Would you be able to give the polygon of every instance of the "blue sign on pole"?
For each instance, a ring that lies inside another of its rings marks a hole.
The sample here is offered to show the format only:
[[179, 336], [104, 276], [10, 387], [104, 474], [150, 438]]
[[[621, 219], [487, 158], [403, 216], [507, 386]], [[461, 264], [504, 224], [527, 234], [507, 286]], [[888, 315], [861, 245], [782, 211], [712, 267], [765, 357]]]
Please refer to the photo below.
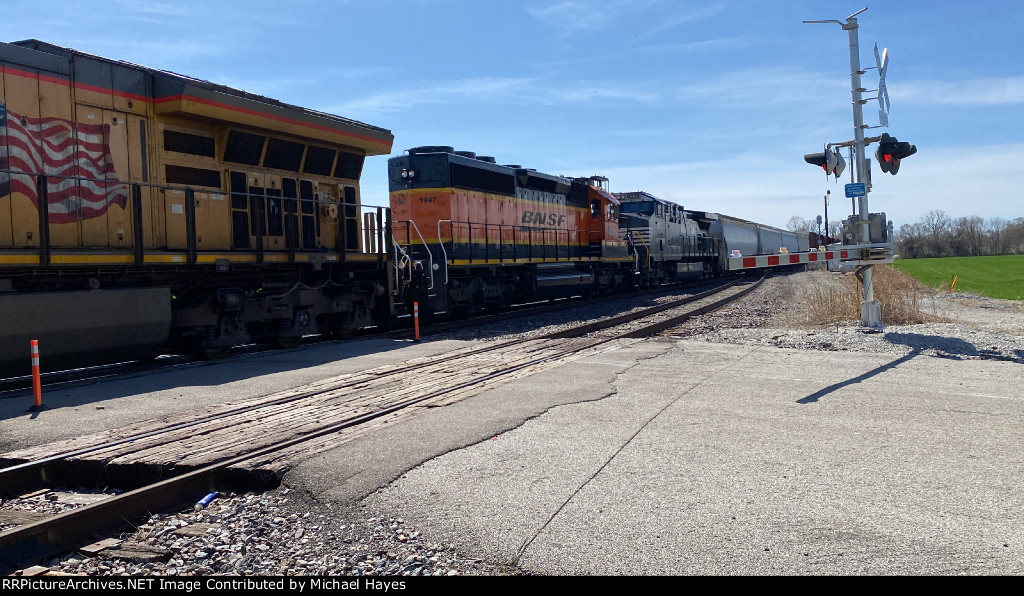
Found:
[[866, 194], [865, 183], [853, 183], [845, 185], [845, 196], [849, 198], [865, 196]]

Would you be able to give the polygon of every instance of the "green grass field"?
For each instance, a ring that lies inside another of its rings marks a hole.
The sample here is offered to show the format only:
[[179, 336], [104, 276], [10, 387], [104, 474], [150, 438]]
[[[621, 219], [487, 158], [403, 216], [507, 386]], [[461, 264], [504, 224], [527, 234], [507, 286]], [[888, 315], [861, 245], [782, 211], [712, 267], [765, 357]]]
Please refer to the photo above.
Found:
[[896, 269], [913, 277], [923, 284], [937, 289], [948, 290], [952, 276], [958, 276], [955, 291], [1005, 299], [1024, 300], [1024, 255], [1005, 255], [1001, 256], [914, 259], [898, 260], [893, 264]]

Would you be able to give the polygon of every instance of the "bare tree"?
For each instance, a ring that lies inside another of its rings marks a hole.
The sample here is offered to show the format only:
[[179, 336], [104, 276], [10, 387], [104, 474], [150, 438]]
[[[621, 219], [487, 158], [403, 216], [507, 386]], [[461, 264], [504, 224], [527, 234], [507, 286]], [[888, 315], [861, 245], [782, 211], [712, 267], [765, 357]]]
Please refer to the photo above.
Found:
[[795, 232], [808, 232], [817, 230], [817, 224], [815, 219], [808, 220], [794, 214], [786, 223], [786, 229]]
[[970, 216], [953, 219], [940, 209], [928, 212], [918, 223], [901, 225], [894, 235], [895, 250], [903, 258], [926, 258], [950, 256], [968, 256], [1014, 254], [1024, 254], [1024, 216], [1007, 222], [1001, 218], [993, 218], [985, 222], [981, 217]]
[[825, 234], [830, 237], [839, 241], [841, 240], [842, 228], [842, 220], [836, 219], [828, 221], [828, 228]]
[[1007, 222], [1001, 218], [997, 217], [989, 220], [985, 227], [984, 231], [986, 239], [986, 252], [993, 255], [1004, 254], [1005, 249], [1004, 242], [1004, 234], [1007, 226]]
[[926, 240], [926, 233], [923, 224], [919, 222], [914, 224], [907, 224], [901, 225], [894, 235], [894, 241], [896, 245], [896, 252], [903, 258], [920, 258], [929, 256]]
[[1008, 223], [1005, 229], [1005, 245], [1004, 254], [1024, 254], [1024, 217], [1014, 219]]
[[929, 256], [937, 257], [948, 256], [953, 252], [949, 247], [949, 240], [951, 224], [951, 219], [943, 210], [932, 210], [922, 218], [921, 222], [928, 232], [928, 248]]
[[982, 252], [984, 220], [980, 217], [972, 216], [957, 218], [951, 225], [951, 244], [954, 254], [958, 256], [980, 256]]

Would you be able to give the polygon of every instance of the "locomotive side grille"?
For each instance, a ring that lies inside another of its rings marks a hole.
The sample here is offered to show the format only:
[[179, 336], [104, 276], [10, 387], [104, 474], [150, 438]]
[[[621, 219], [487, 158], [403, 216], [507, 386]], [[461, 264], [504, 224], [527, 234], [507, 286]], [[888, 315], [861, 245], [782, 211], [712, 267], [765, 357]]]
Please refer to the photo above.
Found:
[[211, 137], [185, 133], [171, 130], [165, 130], [163, 134], [164, 144], [164, 149], [170, 151], [205, 157], [215, 157], [215, 140]]
[[450, 178], [452, 186], [514, 196], [516, 192], [516, 185], [514, 175], [478, 168], [471, 167], [455, 163], [450, 163]]
[[213, 170], [172, 165], [165, 165], [165, 176], [168, 184], [180, 184], [188, 186], [200, 186], [217, 188], [221, 188], [221, 173], [217, 171]]

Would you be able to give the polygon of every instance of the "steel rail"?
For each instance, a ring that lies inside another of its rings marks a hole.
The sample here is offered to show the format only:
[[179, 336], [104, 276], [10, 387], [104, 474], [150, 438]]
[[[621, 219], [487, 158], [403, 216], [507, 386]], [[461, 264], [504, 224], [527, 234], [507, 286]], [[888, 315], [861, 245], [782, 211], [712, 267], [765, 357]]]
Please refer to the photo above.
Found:
[[[129, 361], [98, 365], [81, 369], [58, 370], [42, 373], [43, 388], [51, 388], [67, 384], [94, 382], [132, 375], [159, 373], [187, 367], [217, 364], [232, 358], [245, 357], [267, 353], [285, 353], [296, 350], [301, 350], [339, 340], [326, 334], [305, 337], [302, 345], [289, 348], [277, 348], [267, 349], [265, 344], [255, 344], [231, 347], [233, 353], [222, 359], [212, 359], [192, 354], [177, 354], [165, 355], [160, 358], [163, 362], [151, 361]], [[521, 317], [640, 296], [662, 296], [690, 287], [702, 285], [707, 282], [694, 283], [679, 283], [658, 289], [642, 290], [632, 293], [581, 299], [572, 298], [538, 306], [518, 305], [502, 313], [473, 316], [463, 320], [438, 322], [424, 327], [422, 335], [429, 335], [468, 327], [479, 326]], [[32, 389], [31, 374], [0, 379], [0, 399], [12, 397]], [[411, 323], [396, 328], [372, 327], [358, 330], [358, 335], [346, 339], [378, 337], [392, 337], [407, 333]]]
[[[53, 455], [42, 459], [25, 462], [0, 469], [0, 496], [10, 497], [21, 494], [52, 482], [58, 476], [57, 467], [64, 460], [166, 433], [203, 424], [239, 414], [305, 399], [354, 386], [364, 382], [366, 378], [356, 378], [332, 386], [238, 407], [158, 429], [124, 436], [114, 440]], [[704, 298], [740, 282], [736, 280], [707, 291], [657, 306], [567, 330], [530, 338], [513, 339], [474, 349], [466, 353], [448, 353], [429, 357], [424, 360], [376, 374], [376, 378], [385, 378], [452, 361], [464, 357], [498, 350], [538, 339], [554, 339], [574, 337], [668, 310]], [[363, 372], [372, 374], [372, 370]]]
[[[551, 353], [441, 389], [397, 403], [377, 411], [357, 416], [286, 441], [243, 454], [143, 487], [33, 523], [0, 532], [0, 564], [13, 568], [28, 561], [47, 557], [73, 544], [82, 542], [97, 534], [115, 531], [131, 524], [134, 518], [175, 510], [195, 501], [196, 497], [214, 491], [230, 468], [351, 427], [366, 423], [422, 402], [517, 372], [524, 369], [578, 354], [579, 346]], [[533, 338], [502, 343], [500, 347], [531, 341], [584, 336], [592, 332], [659, 313], [684, 303], [702, 299], [733, 286], [735, 282], [704, 293], [665, 305], [602, 321], [597, 328], [590, 325]], [[673, 319], [678, 320], [716, 309], [745, 295], [760, 285], [760, 281], [752, 287]], [[644, 328], [617, 335], [596, 338], [587, 348], [593, 348], [618, 339], [638, 337], [642, 333], [664, 326], [666, 322], [657, 322]]]

